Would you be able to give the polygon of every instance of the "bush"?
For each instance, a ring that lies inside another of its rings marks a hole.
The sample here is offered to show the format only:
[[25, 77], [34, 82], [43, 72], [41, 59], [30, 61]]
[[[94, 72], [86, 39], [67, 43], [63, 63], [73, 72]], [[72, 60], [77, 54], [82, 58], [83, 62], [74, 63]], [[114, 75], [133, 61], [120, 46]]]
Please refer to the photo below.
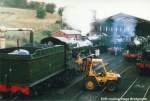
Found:
[[46, 7], [46, 11], [50, 13], [54, 13], [56, 8], [56, 5], [54, 4], [47, 4]]
[[37, 8], [36, 13], [37, 18], [42, 18], [40, 19], [45, 18], [46, 14], [46, 12], [43, 6], [41, 6]]
[[44, 30], [42, 33], [42, 35], [47, 36], [51, 36], [51, 31], [47, 30]]

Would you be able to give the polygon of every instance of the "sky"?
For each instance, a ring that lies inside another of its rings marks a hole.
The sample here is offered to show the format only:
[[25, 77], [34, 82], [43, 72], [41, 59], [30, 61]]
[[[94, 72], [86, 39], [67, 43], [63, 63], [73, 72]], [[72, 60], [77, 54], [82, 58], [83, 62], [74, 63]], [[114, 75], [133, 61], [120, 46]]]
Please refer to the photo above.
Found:
[[[64, 21], [68, 23], [68, 24], [74, 28], [81, 30], [83, 33], [83, 34], [87, 33], [90, 29], [90, 24], [93, 20], [94, 16], [94, 14], [97, 19], [103, 19], [108, 17], [119, 13], [123, 13], [138, 17], [146, 20], [150, 20], [150, 0], [43, 0], [44, 2], [50, 3], [54, 3], [58, 6], [56, 7], [65, 7], [65, 12], [64, 10], [63, 17]], [[33, 1], [37, 1], [37, 0], [32, 0]], [[38, 0], [39, 1], [43, 1], [42, 0]]]
[[97, 14], [98, 17], [100, 18], [104, 18], [120, 12], [123, 13], [129, 14], [135, 16], [149, 20], [150, 20], [150, 0], [31, 0], [34, 1], [41, 1], [53, 3], [57, 3], [56, 4], [59, 8], [60, 6], [71, 7], [77, 7], [81, 9], [85, 9], [85, 8], [87, 9], [96, 10]]

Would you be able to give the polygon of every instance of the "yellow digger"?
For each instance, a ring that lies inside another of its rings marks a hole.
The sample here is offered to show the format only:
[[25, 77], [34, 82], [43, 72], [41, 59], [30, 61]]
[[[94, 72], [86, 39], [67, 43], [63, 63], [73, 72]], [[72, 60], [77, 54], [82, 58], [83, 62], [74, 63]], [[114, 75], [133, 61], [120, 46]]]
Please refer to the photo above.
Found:
[[[82, 58], [78, 55], [76, 60], [75, 62], [80, 65], [80, 70], [83, 72], [85, 72], [86, 76], [84, 84], [85, 89], [88, 90], [95, 90], [97, 86], [103, 87], [109, 91], [112, 92], [117, 90], [118, 86], [119, 83], [121, 78], [120, 74], [117, 74], [111, 71], [108, 71], [105, 64], [104, 64], [102, 59], [96, 59], [92, 57], [94, 56], [85, 57], [87, 58]], [[103, 70], [99, 73], [98, 73], [93, 69], [95, 65], [101, 64], [103, 66], [99, 68]]]

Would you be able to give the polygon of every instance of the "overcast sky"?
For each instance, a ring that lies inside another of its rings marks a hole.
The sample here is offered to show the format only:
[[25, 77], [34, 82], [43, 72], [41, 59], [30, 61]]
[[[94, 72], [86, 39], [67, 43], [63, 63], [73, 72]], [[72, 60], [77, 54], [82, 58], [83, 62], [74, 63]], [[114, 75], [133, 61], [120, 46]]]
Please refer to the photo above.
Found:
[[[42, 1], [48, 2], [52, 2], [56, 3], [57, 6], [73, 7], [77, 7], [81, 9], [85, 9], [84, 8], [92, 10], [96, 10], [97, 14], [97, 17], [102, 18], [104, 18], [110, 16], [114, 14], [121, 13], [119, 12], [129, 14], [135, 16], [149, 20], [150, 20], [150, 0], [44, 0]], [[41, 1], [43, 0], [38, 0]]]
[[[148, 20], [150, 20], [150, 0], [39, 0], [37, 1], [42, 1], [51, 3], [55, 3], [57, 6], [58, 7], [65, 7], [65, 10], [63, 14], [63, 18], [66, 23], [76, 29], [78, 29], [82, 31], [84, 35], [89, 32], [91, 26], [90, 25], [94, 17], [93, 17], [96, 13], [96, 18], [101, 19], [106, 18], [115, 14], [122, 13], [128, 14], [134, 16]], [[34, 0], [36, 1], [38, 0]]]

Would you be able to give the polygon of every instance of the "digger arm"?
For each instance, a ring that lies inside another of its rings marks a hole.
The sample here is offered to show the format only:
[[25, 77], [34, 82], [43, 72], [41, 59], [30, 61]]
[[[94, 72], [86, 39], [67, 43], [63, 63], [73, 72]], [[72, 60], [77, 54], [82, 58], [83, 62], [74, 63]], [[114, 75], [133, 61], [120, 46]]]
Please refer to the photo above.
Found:
[[83, 59], [78, 55], [76, 60], [75, 61], [76, 64], [82, 65], [83, 63]]
[[92, 59], [92, 63], [95, 64], [99, 64], [103, 62], [103, 60], [101, 59]]
[[[89, 67], [91, 69], [91, 67], [93, 67], [94, 64], [101, 64], [102, 63], [102, 65], [104, 65], [103, 67], [106, 66], [103, 64], [103, 60], [102, 59], [93, 59], [92, 57], [91, 60], [90, 60], [90, 58], [88, 59], [89, 56], [84, 58], [81, 58], [80, 55], [78, 55], [76, 61], [75, 62], [76, 64], [78, 64], [82, 66], [80, 68], [81, 71], [84, 71], [88, 69], [89, 70]], [[86, 61], [83, 60], [85, 59]], [[91, 61], [91, 62], [90, 61]], [[90, 63], [89, 62], [90, 62]], [[91, 65], [91, 66], [90, 66]]]
[[88, 67], [87, 69], [87, 57], [85, 58], [81, 58], [80, 55], [78, 55], [76, 60], [75, 61], [76, 64], [80, 65], [80, 71], [84, 72], [87, 71]]

